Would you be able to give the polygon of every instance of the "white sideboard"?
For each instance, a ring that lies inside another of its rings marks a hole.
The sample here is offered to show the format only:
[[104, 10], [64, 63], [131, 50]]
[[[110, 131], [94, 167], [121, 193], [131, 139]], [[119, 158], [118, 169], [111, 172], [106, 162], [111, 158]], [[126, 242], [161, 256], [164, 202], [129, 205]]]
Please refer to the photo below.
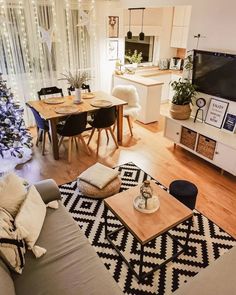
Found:
[[113, 75], [113, 87], [119, 85], [129, 85], [131, 84], [135, 86], [139, 95], [140, 100], [141, 110], [137, 120], [145, 124], [151, 123], [159, 120], [160, 116], [160, 109], [161, 97], [162, 87], [163, 83], [147, 78], [136, 75], [130, 75], [127, 74], [123, 75]]
[[[192, 117], [188, 120], [176, 120], [165, 114], [165, 123], [164, 136], [172, 141], [176, 144], [182, 147], [217, 166], [226, 171], [236, 176], [236, 134], [230, 134], [223, 131], [219, 129], [198, 121], [194, 123]], [[188, 142], [185, 137], [186, 131], [189, 135], [190, 140]]]

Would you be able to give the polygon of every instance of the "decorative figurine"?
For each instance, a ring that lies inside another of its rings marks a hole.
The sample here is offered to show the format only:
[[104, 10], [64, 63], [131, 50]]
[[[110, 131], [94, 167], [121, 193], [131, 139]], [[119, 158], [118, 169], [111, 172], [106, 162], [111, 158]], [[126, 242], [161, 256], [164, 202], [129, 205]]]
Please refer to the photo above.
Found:
[[145, 207], [143, 208], [148, 209], [148, 199], [152, 198], [153, 192], [153, 190], [150, 184], [150, 181], [149, 180], [145, 180], [141, 187], [140, 188], [140, 192], [142, 197], [145, 201]]

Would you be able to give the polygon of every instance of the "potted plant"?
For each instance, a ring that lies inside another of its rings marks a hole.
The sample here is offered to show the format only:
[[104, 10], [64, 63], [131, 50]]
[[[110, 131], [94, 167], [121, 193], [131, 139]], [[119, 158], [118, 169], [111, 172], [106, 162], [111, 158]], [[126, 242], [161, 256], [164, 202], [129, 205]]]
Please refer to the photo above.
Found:
[[85, 72], [75, 71], [77, 72], [73, 75], [69, 70], [68, 74], [61, 74], [65, 77], [59, 80], [67, 80], [70, 85], [74, 88], [75, 88], [75, 98], [73, 102], [76, 103], [81, 103], [81, 90], [82, 84], [89, 80], [89, 77], [87, 72]]
[[196, 90], [196, 85], [193, 85], [189, 79], [187, 79], [181, 80], [181, 77], [178, 81], [174, 81], [171, 83], [171, 87], [172, 87], [175, 93], [172, 99], [172, 102], [170, 110], [170, 114], [172, 118], [182, 120], [189, 119], [191, 113], [190, 102], [192, 105], [192, 100], [196, 95], [197, 91]]
[[138, 65], [139, 64], [140, 64], [143, 58], [142, 56], [142, 52], [137, 53], [139, 52], [136, 50], [134, 50], [133, 55], [130, 50], [126, 56], [125, 54], [125, 59], [129, 61], [128, 62], [133, 66], [129, 67], [131, 66], [126, 67], [129, 72], [131, 69], [131, 72], [136, 70]]

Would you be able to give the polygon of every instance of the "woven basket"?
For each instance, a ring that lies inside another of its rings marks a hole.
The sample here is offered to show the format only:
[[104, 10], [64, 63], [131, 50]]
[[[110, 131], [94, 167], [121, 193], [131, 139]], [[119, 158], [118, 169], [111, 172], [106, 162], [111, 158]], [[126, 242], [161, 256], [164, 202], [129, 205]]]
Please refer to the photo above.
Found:
[[170, 109], [170, 114], [173, 119], [182, 120], [184, 120], [189, 119], [191, 112], [190, 104], [182, 105], [177, 105], [172, 103]]

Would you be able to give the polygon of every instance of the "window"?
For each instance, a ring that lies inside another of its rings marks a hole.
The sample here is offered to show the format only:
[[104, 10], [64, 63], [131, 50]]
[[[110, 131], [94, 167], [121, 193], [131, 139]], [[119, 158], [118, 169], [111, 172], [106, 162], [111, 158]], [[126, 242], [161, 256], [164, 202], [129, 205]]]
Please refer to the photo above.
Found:
[[141, 52], [142, 52], [143, 60], [142, 58], [142, 63], [147, 62], [152, 62], [153, 60], [154, 39], [154, 36], [145, 36], [144, 41], [140, 41], [139, 38], [139, 36], [133, 36], [132, 39], [127, 39], [127, 36], [125, 39], [125, 54], [126, 56], [129, 52], [133, 53], [136, 49], [138, 53]]

